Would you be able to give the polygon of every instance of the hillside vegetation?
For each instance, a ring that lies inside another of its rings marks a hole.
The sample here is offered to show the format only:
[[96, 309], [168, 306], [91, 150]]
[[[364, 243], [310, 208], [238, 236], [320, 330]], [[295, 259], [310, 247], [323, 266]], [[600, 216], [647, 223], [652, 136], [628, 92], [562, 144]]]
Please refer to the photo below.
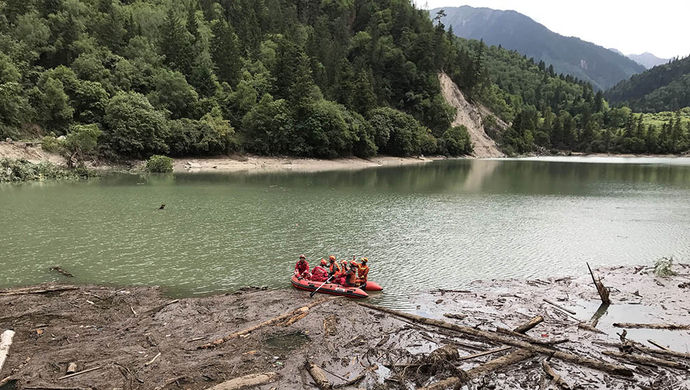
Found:
[[[617, 83], [645, 70], [646, 68], [621, 54], [575, 37], [566, 37], [551, 31], [527, 16], [514, 11], [504, 11], [485, 8], [462, 7], [443, 7], [446, 16], [441, 19], [444, 24], [452, 28], [453, 32], [460, 37], [471, 39], [482, 40], [489, 45], [494, 45], [517, 51], [527, 56], [554, 66], [555, 72], [567, 74], [591, 83], [596, 90], [606, 90]], [[432, 17], [441, 9], [431, 10]]]
[[[690, 126], [687, 120], [690, 116], [687, 109], [654, 117], [637, 114], [626, 106], [610, 108], [601, 91], [595, 92], [590, 84], [576, 79], [569, 75], [556, 74], [554, 68], [513, 51], [508, 51], [496, 46], [487, 46], [481, 41], [457, 38], [453, 40], [458, 53], [459, 63], [468, 62], [450, 70], [449, 74], [472, 98], [485, 104], [502, 119], [513, 125], [504, 132], [491, 131], [491, 116], [485, 119], [489, 134], [496, 139], [506, 154], [547, 153], [562, 150], [602, 153], [682, 153], [690, 149]], [[474, 69], [474, 73], [459, 71], [468, 67]]]
[[657, 66], [618, 84], [606, 92], [606, 97], [613, 103], [619, 105], [624, 104], [637, 111], [646, 112], [673, 111], [690, 106], [690, 56], [683, 59], [676, 59], [666, 64]]
[[[459, 155], [471, 153], [472, 147], [466, 127], [452, 127], [457, 113], [443, 98], [438, 75], [444, 73], [450, 76], [472, 103], [482, 103], [496, 113], [475, 120], [509, 154], [559, 149], [610, 152], [678, 152], [688, 149], [687, 130], [680, 113], [665, 123], [667, 128], [637, 124], [641, 121], [626, 108], [609, 109], [603, 95], [586, 82], [556, 72], [554, 67], [502, 48], [455, 37], [444, 25], [406, 0], [325, 0], [318, 2], [299, 0], [7, 0], [0, 2], [0, 138], [44, 138], [43, 147], [67, 157], [70, 165], [95, 156], [110, 158], [147, 158], [153, 155], [182, 156], [220, 155], [237, 151], [259, 154], [321, 157], [436, 154]], [[497, 118], [513, 125], [504, 131]]]
[[417, 10], [407, 0], [327, 0], [316, 2], [297, 0], [209, 0], [187, 1], [159, 0], [7, 0], [0, 3], [0, 135], [4, 138], [67, 134], [94, 124], [103, 132], [88, 132], [98, 138], [99, 154], [112, 157], [143, 158], [153, 154], [184, 155], [220, 154], [238, 150], [260, 154], [331, 157], [355, 155], [365, 157], [380, 153], [402, 156], [425, 153], [469, 153], [465, 130], [450, 129], [454, 111], [442, 99], [437, 74], [445, 59], [447, 38], [442, 30], [434, 28], [425, 11]]

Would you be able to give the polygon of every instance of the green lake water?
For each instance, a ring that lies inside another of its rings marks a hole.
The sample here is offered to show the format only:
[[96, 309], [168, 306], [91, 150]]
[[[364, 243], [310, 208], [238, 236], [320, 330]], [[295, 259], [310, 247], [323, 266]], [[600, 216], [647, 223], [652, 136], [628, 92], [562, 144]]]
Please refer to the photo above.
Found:
[[[475, 279], [529, 278], [584, 273], [586, 260], [595, 265], [652, 264], [658, 257], [673, 256], [679, 261], [690, 262], [690, 159], [652, 159], [568, 158], [520, 160], [454, 160], [407, 167], [371, 169], [349, 172], [250, 174], [179, 174], [168, 176], [117, 175], [86, 182], [50, 182], [0, 186], [0, 288], [65, 279], [48, 268], [59, 265], [76, 275], [70, 282], [127, 285], [161, 285], [172, 294], [183, 296], [232, 291], [248, 285], [290, 288], [289, 278], [298, 255], [304, 252], [311, 262], [334, 253], [339, 258], [355, 255], [370, 257], [371, 277], [386, 288], [379, 300], [391, 305], [404, 307], [410, 293], [441, 288], [461, 288]], [[164, 202], [166, 210], [156, 210]]]

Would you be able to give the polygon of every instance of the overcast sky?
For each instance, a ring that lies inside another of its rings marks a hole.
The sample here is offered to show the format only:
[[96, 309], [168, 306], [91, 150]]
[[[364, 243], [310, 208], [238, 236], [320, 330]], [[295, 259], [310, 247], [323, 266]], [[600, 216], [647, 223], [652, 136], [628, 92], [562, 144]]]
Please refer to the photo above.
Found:
[[444, 7], [455, 7], [466, 5], [506, 10], [510, 9], [525, 14], [553, 31], [566, 36], [575, 36], [608, 48], [615, 48], [626, 54], [639, 54], [645, 52], [650, 52], [662, 58], [669, 58], [677, 56], [684, 57], [690, 54], [690, 0], [663, 0], [643, 1], [609, 0], [572, 0], [568, 1], [542, 0], [413, 0], [423, 9], [428, 2], [429, 8]]

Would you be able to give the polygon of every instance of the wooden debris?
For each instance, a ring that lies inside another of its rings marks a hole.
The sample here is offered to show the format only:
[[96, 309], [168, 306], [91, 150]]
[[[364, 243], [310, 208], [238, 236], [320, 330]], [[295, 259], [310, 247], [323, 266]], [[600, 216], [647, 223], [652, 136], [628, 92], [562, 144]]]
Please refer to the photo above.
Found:
[[164, 308], [168, 306], [179, 302], [179, 298], [161, 305], [155, 307], [147, 311], [146, 313], [156, 313], [160, 311]]
[[467, 315], [460, 314], [446, 313], [443, 316], [447, 318], [461, 320], [463, 320], [467, 318]]
[[526, 323], [515, 328], [513, 331], [517, 333], [521, 333], [523, 334], [532, 329], [544, 321], [544, 320], [543, 316], [539, 315], [538, 315]]
[[685, 359], [690, 359], [690, 353], [686, 353], [674, 351], [669, 349], [663, 350], [659, 349], [659, 350], [651, 348], [646, 347], [637, 343], [633, 346], [637, 350], [644, 353], [660, 355], [673, 357]]
[[603, 304], [607, 305], [610, 304], [609, 291], [603, 284], [600, 279], [595, 278], [595, 276], [589, 264], [587, 263], [586, 263], [593, 281]]
[[10, 347], [12, 344], [13, 338], [16, 333], [12, 330], [5, 330], [0, 337], [0, 372], [1, 372], [4, 364], [9, 353]]
[[371, 371], [375, 371], [379, 367], [375, 364], [371, 366], [370, 366], [365, 369], [358, 375], [354, 378], [346, 382], [339, 384], [334, 385], [333, 388], [336, 389], [347, 387], [355, 385], [360, 382], [365, 378], [367, 373]]
[[34, 287], [28, 288], [12, 289], [0, 291], [0, 296], [11, 296], [33, 294], [41, 294], [66, 291], [77, 290], [79, 289], [79, 287], [73, 286], [50, 286], [48, 287], [36, 288]]
[[551, 305], [568, 313], [574, 315], [577, 313], [564, 307], [552, 301], [545, 298], [544, 297], [543, 301]]
[[53, 266], [55, 267], [51, 267], [50, 270], [55, 271], [67, 277], [73, 277], [75, 276], [71, 273], [65, 270], [59, 266]]
[[583, 322], [578, 324], [578, 328], [596, 333], [602, 334], [606, 334], [606, 333], [602, 331], [587, 323], [586, 323]]
[[101, 369], [103, 367], [99, 366], [96, 366], [98, 367], [95, 367], [78, 372], [66, 375], [59, 378], [58, 379], [58, 380], [62, 380], [77, 376], [84, 374]]
[[571, 387], [563, 380], [561, 376], [557, 374], [549, 364], [545, 358], [543, 361], [542, 359], [542, 367], [546, 374], [552, 379], [552, 383], [554, 383], [564, 389], [570, 389]]
[[314, 380], [314, 381], [319, 389], [324, 390], [329, 390], [333, 389], [333, 385], [329, 382], [323, 370], [316, 365], [308, 361], [306, 361], [304, 365], [306, 369]]
[[651, 344], [661, 349], [661, 350], [670, 351], [671, 351], [671, 349], [662, 345], [661, 345], [653, 340], [649, 339], [647, 341]]
[[34, 385], [32, 386], [23, 386], [22, 389], [25, 390], [92, 390], [91, 388], [77, 387], [68, 387], [56, 386], [48, 385], [40, 386]]
[[70, 362], [68, 365], [66, 372], [66, 374], [70, 374], [78, 372], [77, 371], [77, 363], [73, 362]]
[[325, 336], [335, 336], [337, 333], [337, 315], [336, 317], [335, 313], [324, 318], [323, 323], [324, 332]]
[[624, 366], [608, 363], [604, 361], [560, 351], [541, 345], [536, 345], [523, 340], [518, 340], [495, 333], [469, 327], [452, 324], [444, 321], [422, 317], [413, 314], [405, 313], [361, 302], [357, 303], [365, 307], [397, 316], [421, 323], [451, 330], [467, 335], [487, 340], [495, 343], [509, 345], [525, 349], [531, 352], [539, 353], [576, 364], [612, 374], [630, 377], [634, 374], [632, 371]]
[[488, 372], [497, 370], [502, 367], [508, 366], [530, 358], [535, 355], [532, 352], [524, 350], [519, 350], [490, 361], [471, 369], [466, 372], [466, 378], [455, 377], [451, 377], [425, 387], [419, 389], [422, 390], [442, 390], [455, 388], [470, 379], [478, 377]]
[[146, 362], [144, 366], [147, 367], [152, 364], [161, 356], [161, 352], [158, 353], [158, 354], [154, 356], [154, 358], [147, 362]]
[[[280, 375], [274, 372], [267, 372], [269, 373], [257, 374], [251, 374], [236, 378], [219, 384], [209, 388], [206, 390], [238, 390], [251, 387], [263, 385], [277, 381], [280, 377]], [[179, 381], [179, 378], [175, 379]]]
[[609, 356], [626, 359], [634, 362], [646, 365], [660, 366], [664, 366], [672, 368], [687, 370], [688, 366], [682, 363], [677, 362], [664, 359], [661, 359], [643, 355], [630, 353], [631, 354], [614, 351], [603, 351], [602, 353]]
[[613, 327], [634, 329], [640, 328], [653, 329], [678, 330], [690, 330], [690, 325], [674, 324], [664, 324], [642, 323], [614, 323]]
[[508, 346], [504, 347], [502, 347], [486, 351], [473, 354], [472, 355], [462, 356], [457, 359], [458, 361], [462, 361], [471, 360], [480, 357], [493, 354], [502, 352], [507, 351], [513, 348], [514, 347]]
[[492, 372], [503, 367], [509, 366], [530, 358], [534, 356], [534, 353], [528, 350], [521, 349], [500, 357], [489, 361], [467, 371], [468, 378], [475, 378], [488, 372]]
[[207, 344], [197, 347], [200, 349], [214, 348], [230, 340], [247, 335], [252, 332], [263, 327], [284, 323], [294, 317], [304, 318], [302, 314], [307, 313], [313, 307], [332, 300], [340, 298], [341, 297], [336, 297], [332, 298], [327, 298], [312, 302], [306, 306], [298, 308], [274, 318], [263, 322], [240, 331], [236, 332]]

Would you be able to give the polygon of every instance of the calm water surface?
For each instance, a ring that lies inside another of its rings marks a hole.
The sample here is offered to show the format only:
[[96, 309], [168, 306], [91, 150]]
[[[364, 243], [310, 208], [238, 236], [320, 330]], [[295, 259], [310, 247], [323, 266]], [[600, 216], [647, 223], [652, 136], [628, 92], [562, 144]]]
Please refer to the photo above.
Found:
[[[387, 289], [377, 300], [389, 305], [405, 307], [410, 292], [442, 288], [460, 288], [475, 279], [546, 277], [586, 272], [585, 261], [598, 265], [649, 264], [661, 256], [672, 256], [681, 261], [690, 261], [690, 159], [623, 160], [619, 159], [560, 159], [552, 160], [455, 160], [408, 167], [372, 169], [353, 172], [254, 174], [180, 174], [173, 176], [114, 176], [81, 183], [34, 183], [0, 186], [0, 287], [38, 283], [62, 278], [48, 268], [58, 264], [76, 275], [74, 282], [161, 285], [177, 296], [229, 291], [246, 285], [289, 286], [288, 278], [300, 252], [311, 260], [335, 254], [339, 257], [367, 255], [370, 259], [371, 277]], [[156, 210], [161, 203], [167, 204], [165, 211]]]

